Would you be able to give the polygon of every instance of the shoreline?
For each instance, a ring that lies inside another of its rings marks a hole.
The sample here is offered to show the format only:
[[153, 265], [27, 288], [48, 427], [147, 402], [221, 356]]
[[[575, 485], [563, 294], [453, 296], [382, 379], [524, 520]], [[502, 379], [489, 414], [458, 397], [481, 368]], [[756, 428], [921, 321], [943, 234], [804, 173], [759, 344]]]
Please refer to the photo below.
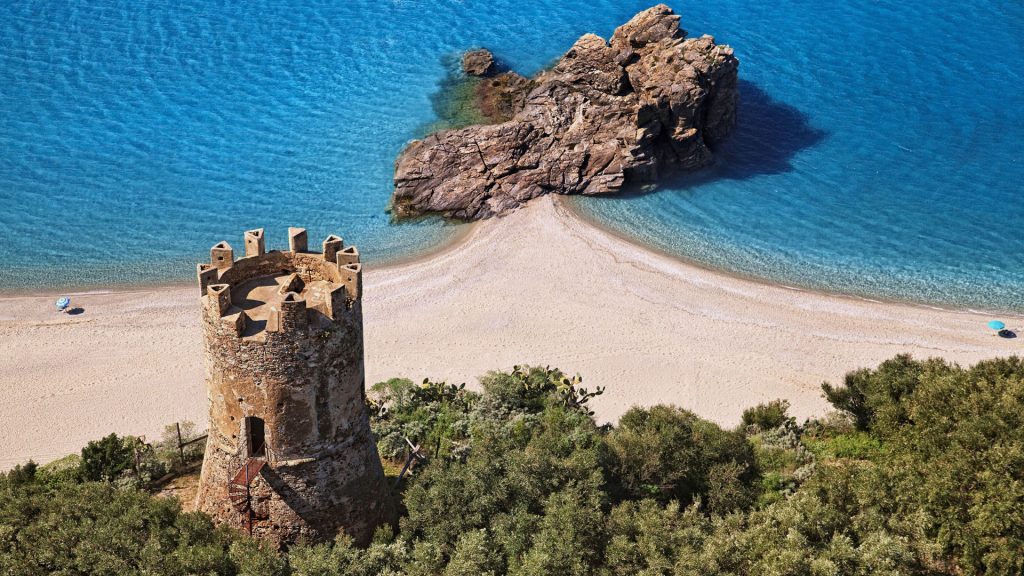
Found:
[[[736, 425], [743, 409], [780, 397], [791, 401], [791, 414], [798, 419], [824, 414], [829, 408], [820, 391], [821, 381], [840, 382], [847, 372], [905, 353], [963, 363], [1024, 353], [1024, 341], [997, 338], [983, 325], [987, 318], [971, 311], [955, 311], [812, 292], [735, 277], [689, 264], [594, 227], [549, 195], [512, 214], [468, 226], [461, 238], [435, 253], [404, 264], [367, 268], [364, 277], [364, 332], [367, 385], [392, 377], [429, 378], [476, 386], [476, 378], [491, 369], [506, 370], [517, 364], [549, 365], [585, 376], [585, 387], [603, 386], [607, 391], [592, 402], [598, 421], [614, 421], [631, 406], [671, 402], [726, 426]], [[0, 329], [0, 418], [19, 434], [0, 437], [0, 470], [31, 458], [44, 462], [79, 449], [87, 442], [113, 432], [158, 438], [164, 425], [188, 419], [205, 428], [206, 408], [198, 293], [196, 286], [175, 285], [141, 290], [85, 292], [74, 299], [85, 313], [71, 316], [55, 313], [49, 295], [5, 296]], [[1006, 317], [1013, 330], [1024, 322]]]
[[413, 253], [386, 260], [378, 264], [372, 263], [364, 264], [365, 270], [384, 270], [403, 267], [434, 258], [456, 249], [462, 244], [466, 242], [480, 222], [461, 222], [442, 225], [458, 228], [444, 241]]
[[[868, 296], [840, 290], [833, 290], [788, 284], [778, 280], [711, 266], [705, 263], [659, 247], [645, 243], [611, 227], [573, 206], [571, 197], [555, 194], [548, 194], [555, 207], [567, 216], [641, 250], [650, 252], [687, 266], [736, 280], [803, 293], [827, 297], [844, 298], [859, 302], [890, 304], [956, 313], [971, 314], [984, 314], [1020, 320], [1024, 320], [1024, 311], [979, 308], [965, 305], [958, 306], [908, 299], [902, 299], [884, 296]], [[6, 290], [0, 286], [0, 301], [47, 296], [54, 297], [117, 293], [134, 293], [186, 288], [193, 284], [193, 279], [177, 281], [150, 282], [77, 286], [60, 291], [51, 288]], [[490, 221], [497, 221], [512, 215], [504, 214], [485, 220], [447, 224], [459, 229], [443, 241], [412, 253], [385, 260], [378, 263], [363, 264], [365, 270], [388, 270], [413, 265], [457, 249], [470, 238], [478, 226]], [[540, 197], [533, 202], [541, 202]]]
[[956, 306], [909, 299], [902, 299], [880, 295], [870, 296], [838, 290], [833, 290], [788, 284], [778, 280], [728, 269], [715, 267], [700, 261], [641, 241], [611, 227], [597, 219], [572, 206], [572, 200], [556, 195], [556, 205], [574, 218], [624, 242], [634, 245], [639, 249], [646, 250], [677, 261], [684, 265], [701, 269], [705, 271], [738, 280], [823, 296], [842, 298], [872, 303], [884, 303], [910, 306], [952, 312], [961, 312], [969, 314], [985, 314], [1024, 319], [1024, 311], [983, 309], [964, 305]]
[[[7, 290], [0, 286], [0, 302], [6, 300], [47, 296], [55, 297], [64, 296], [80, 296], [102, 294], [148, 292], [172, 289], [181, 289], [194, 285], [195, 278], [187, 280], [146, 282], [115, 284], [80, 285], [66, 288], [62, 291], [48, 287], [36, 289], [17, 289]], [[452, 228], [459, 228], [443, 241], [412, 253], [384, 260], [379, 263], [364, 264], [366, 269], [380, 270], [405, 266], [435, 257], [453, 249], [466, 240], [478, 222], [449, 224]]]

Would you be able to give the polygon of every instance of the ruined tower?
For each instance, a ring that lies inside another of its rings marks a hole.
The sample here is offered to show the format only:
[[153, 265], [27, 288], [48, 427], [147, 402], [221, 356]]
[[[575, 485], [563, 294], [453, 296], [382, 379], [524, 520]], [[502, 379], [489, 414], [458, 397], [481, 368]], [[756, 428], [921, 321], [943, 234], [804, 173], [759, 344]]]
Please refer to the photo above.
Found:
[[317, 253], [308, 251], [306, 230], [290, 227], [288, 251], [266, 251], [263, 229], [244, 232], [245, 256], [236, 260], [231, 246], [223, 241], [212, 247], [210, 262], [198, 265], [198, 279], [202, 295], [204, 347], [209, 403], [209, 431], [196, 506], [220, 523], [234, 526], [284, 546], [303, 535], [314, 540], [332, 539], [340, 530], [365, 543], [383, 518], [387, 491], [382, 468], [371, 433], [365, 401], [361, 300], [361, 265], [356, 247], [344, 247], [342, 239], [331, 234]]

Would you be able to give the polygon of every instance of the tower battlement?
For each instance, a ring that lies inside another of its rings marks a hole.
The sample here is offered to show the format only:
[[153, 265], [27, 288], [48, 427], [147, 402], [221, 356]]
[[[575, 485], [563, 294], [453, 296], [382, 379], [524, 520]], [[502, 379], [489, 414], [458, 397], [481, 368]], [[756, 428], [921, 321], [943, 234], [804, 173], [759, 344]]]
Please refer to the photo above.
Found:
[[365, 405], [362, 317], [362, 267], [356, 247], [346, 247], [340, 237], [331, 234], [322, 242], [320, 252], [310, 252], [307, 231], [301, 228], [288, 228], [288, 250], [268, 250], [263, 228], [244, 232], [244, 257], [235, 259], [232, 245], [222, 241], [211, 248], [209, 261], [196, 265], [202, 303], [204, 348], [210, 411], [209, 434], [196, 507], [210, 514], [216, 521], [248, 530], [251, 534], [285, 545], [301, 538], [331, 540], [341, 529], [364, 543], [383, 519], [386, 488]]
[[[237, 336], [247, 338], [265, 338], [267, 333], [317, 326], [340, 319], [361, 299], [362, 271], [358, 249], [353, 246], [346, 247], [341, 237], [331, 234], [324, 240], [320, 252], [308, 252], [308, 235], [304, 228], [288, 228], [288, 250], [267, 250], [263, 228], [244, 232], [245, 256], [235, 260], [233, 248], [224, 240], [210, 248], [210, 262], [197, 264], [197, 278], [208, 319], [219, 318], [222, 324], [232, 327]], [[285, 310], [300, 310], [310, 318], [281, 322]], [[294, 293], [287, 307], [283, 305], [285, 294]], [[303, 302], [301, 308], [293, 302]]]

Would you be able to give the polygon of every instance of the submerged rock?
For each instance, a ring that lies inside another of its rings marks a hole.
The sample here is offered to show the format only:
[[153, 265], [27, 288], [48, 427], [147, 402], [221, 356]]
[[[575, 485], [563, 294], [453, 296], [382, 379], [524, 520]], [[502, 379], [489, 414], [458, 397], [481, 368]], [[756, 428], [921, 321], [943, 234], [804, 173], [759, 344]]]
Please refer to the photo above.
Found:
[[462, 56], [462, 68], [465, 73], [472, 76], [486, 76], [493, 72], [495, 63], [493, 55], [489, 50], [483, 49], [469, 50]]
[[717, 45], [709, 35], [690, 40], [679, 26], [679, 17], [663, 4], [641, 12], [613, 33], [610, 43], [592, 33], [582, 36], [551, 69], [530, 80], [509, 72], [483, 82], [496, 82], [479, 100], [484, 116], [507, 121], [438, 132], [410, 143], [396, 161], [393, 211], [399, 218], [434, 212], [462, 219], [481, 219], [513, 209], [533, 198], [550, 192], [566, 194], [604, 194], [618, 192], [624, 185], [650, 183], [677, 170], [695, 170], [713, 161], [711, 147], [728, 136], [736, 122], [738, 62], [729, 46]]

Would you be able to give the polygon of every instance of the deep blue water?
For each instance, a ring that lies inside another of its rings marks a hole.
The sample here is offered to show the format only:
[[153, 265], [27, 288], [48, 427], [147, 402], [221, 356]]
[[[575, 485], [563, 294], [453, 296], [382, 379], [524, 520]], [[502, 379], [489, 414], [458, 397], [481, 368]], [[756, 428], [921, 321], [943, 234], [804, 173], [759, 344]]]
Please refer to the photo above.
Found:
[[[376, 262], [408, 255], [441, 243], [454, 229], [435, 220], [395, 226], [386, 213], [393, 159], [406, 141], [437, 119], [431, 102], [462, 49], [485, 44], [516, 70], [530, 74], [555, 59], [584, 31], [605, 35], [649, 3], [619, 0], [354, 1], [12, 1], [0, 7], [0, 290], [189, 279], [209, 246], [222, 238], [239, 245], [242, 229], [265, 226], [272, 246], [284, 245], [287, 225], [306, 225], [316, 237], [337, 231]], [[714, 167], [646, 194], [578, 201], [581, 210], [627, 235], [693, 260], [741, 273], [808, 287], [950, 304], [1024, 310], [1024, 89], [1024, 4], [1014, 1], [855, 2], [672, 2], [691, 34], [710, 33], [737, 49], [743, 82], [740, 127]]]

